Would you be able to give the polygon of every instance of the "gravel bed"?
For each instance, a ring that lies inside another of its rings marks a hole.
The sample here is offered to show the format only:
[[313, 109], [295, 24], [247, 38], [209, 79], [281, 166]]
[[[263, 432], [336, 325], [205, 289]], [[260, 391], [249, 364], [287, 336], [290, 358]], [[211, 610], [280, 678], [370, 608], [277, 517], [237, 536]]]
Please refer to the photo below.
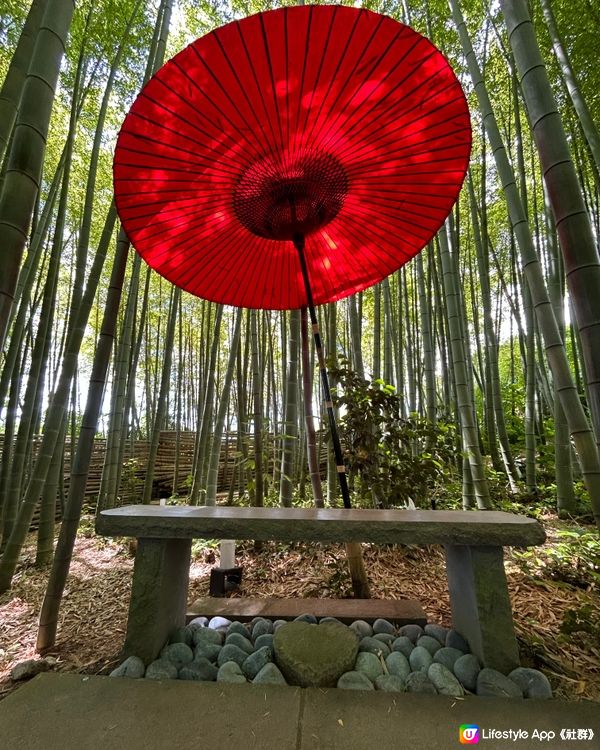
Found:
[[222, 617], [207, 618], [198, 617], [173, 633], [157, 659], [147, 666], [137, 656], [131, 656], [111, 672], [111, 677], [167, 679], [324, 687], [336, 687], [341, 689], [428, 693], [460, 697], [466, 694], [516, 698], [552, 698], [549, 680], [538, 670], [520, 667], [506, 675], [489, 668], [483, 668], [476, 656], [470, 653], [466, 640], [457, 632], [431, 622], [425, 626], [407, 625], [397, 628], [387, 620], [379, 619], [372, 623], [357, 619], [348, 626], [331, 617], [318, 618], [305, 613], [291, 622], [256, 617], [248, 623], [234, 622]]

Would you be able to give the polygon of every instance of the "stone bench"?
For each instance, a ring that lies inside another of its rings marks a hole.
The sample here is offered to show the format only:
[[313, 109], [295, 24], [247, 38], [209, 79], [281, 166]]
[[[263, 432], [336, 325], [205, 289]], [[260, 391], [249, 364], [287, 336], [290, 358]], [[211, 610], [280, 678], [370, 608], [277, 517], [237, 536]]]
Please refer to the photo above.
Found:
[[185, 624], [192, 538], [204, 538], [295, 542], [302, 541], [338, 543], [361, 542], [379, 544], [444, 545], [446, 566], [454, 628], [468, 640], [471, 649], [485, 665], [506, 673], [520, 664], [503, 561], [503, 546], [525, 547], [541, 544], [546, 536], [539, 522], [526, 517], [497, 511], [441, 511], [211, 507], [134, 505], [100, 512], [95, 529], [100, 535], [134, 537], [138, 539], [124, 655], [136, 654], [147, 662], [155, 658], [173, 630]]

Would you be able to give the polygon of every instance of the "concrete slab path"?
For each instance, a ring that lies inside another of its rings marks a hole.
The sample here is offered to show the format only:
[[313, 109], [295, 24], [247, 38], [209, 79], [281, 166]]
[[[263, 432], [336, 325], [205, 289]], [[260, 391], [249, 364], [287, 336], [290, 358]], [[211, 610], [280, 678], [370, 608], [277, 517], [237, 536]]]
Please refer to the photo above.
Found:
[[[273, 750], [449, 750], [460, 747], [459, 727], [462, 723], [479, 725], [479, 746], [487, 750], [600, 749], [600, 705], [592, 702], [575, 702], [496, 699], [469, 697], [459, 700], [441, 696], [263, 686], [118, 679], [106, 677], [43, 673], [0, 702], [0, 748], [10, 750]], [[585, 731], [587, 739], [560, 739], [560, 730]], [[492, 733], [522, 730], [518, 739]], [[535, 730], [555, 735], [534, 735]]]

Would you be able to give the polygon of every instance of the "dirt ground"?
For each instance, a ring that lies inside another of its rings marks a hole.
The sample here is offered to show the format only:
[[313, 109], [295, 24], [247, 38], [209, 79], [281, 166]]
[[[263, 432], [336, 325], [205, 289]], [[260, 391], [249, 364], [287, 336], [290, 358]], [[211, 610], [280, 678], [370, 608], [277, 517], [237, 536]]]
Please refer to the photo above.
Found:
[[[133, 558], [126, 542], [96, 537], [91, 533], [79, 536], [61, 609], [57, 644], [48, 654], [56, 658], [55, 670], [93, 674], [108, 673], [117, 663], [125, 631]], [[510, 550], [507, 555], [507, 574], [523, 664], [541, 669], [548, 676], [557, 697], [576, 699], [586, 698], [600, 701], [600, 644], [590, 633], [578, 632], [568, 636], [561, 634], [560, 627], [567, 610], [590, 606], [595, 623], [600, 622], [600, 596], [594, 588], [587, 590], [553, 580], [524, 573], [515, 563]], [[244, 566], [243, 586], [238, 596], [337, 597], [350, 595], [351, 587], [344, 563], [344, 547], [331, 545], [278, 545], [268, 543], [258, 554], [249, 543], [238, 547], [238, 563]], [[374, 598], [412, 598], [420, 601], [430, 620], [450, 626], [450, 611], [442, 550], [438, 548], [396, 547], [374, 547], [364, 544], [364, 555]], [[14, 580], [12, 590], [0, 596], [0, 698], [16, 686], [9, 677], [11, 668], [20, 661], [36, 657], [35, 644], [39, 611], [47, 580], [47, 571], [34, 568], [35, 548], [32, 536]], [[208, 579], [214, 560], [213, 548], [195, 541], [188, 602], [208, 594]]]

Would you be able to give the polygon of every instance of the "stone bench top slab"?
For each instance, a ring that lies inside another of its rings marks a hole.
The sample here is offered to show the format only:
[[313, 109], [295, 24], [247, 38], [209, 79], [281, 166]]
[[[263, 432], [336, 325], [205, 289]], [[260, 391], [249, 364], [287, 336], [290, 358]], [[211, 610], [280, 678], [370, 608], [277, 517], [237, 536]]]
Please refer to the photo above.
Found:
[[418, 545], [441, 544], [479, 546], [529, 546], [542, 544], [546, 533], [536, 520], [524, 516], [498, 511], [371, 510], [364, 509], [271, 508], [131, 505], [102, 511], [96, 522], [96, 532], [108, 536], [131, 536], [143, 538], [218, 538], [289, 541], [335, 542], [365, 542], [379, 544], [414, 544]]

